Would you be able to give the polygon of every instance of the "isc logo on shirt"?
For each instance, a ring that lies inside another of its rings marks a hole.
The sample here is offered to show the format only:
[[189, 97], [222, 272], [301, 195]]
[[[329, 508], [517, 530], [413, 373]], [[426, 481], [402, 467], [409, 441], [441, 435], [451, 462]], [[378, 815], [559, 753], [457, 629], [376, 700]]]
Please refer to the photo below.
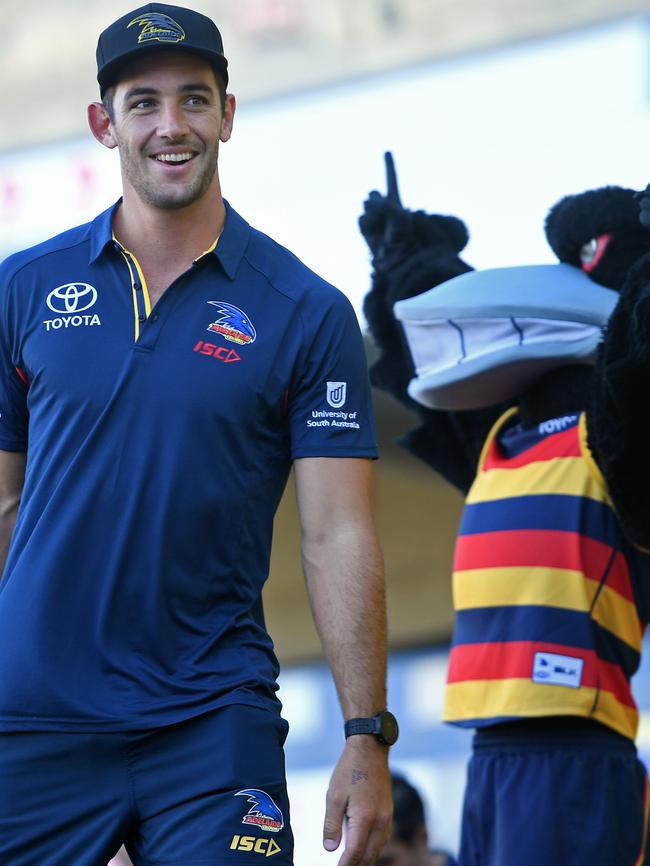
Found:
[[231, 850], [235, 850], [260, 854], [268, 858], [280, 852], [282, 849], [273, 838], [263, 838], [259, 837], [234, 835], [230, 847]]

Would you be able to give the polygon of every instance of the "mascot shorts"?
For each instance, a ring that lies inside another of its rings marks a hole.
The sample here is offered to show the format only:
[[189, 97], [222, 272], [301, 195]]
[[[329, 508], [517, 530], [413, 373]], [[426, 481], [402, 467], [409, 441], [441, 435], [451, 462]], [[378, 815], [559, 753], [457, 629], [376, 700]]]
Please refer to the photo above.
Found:
[[173, 725], [153, 730], [123, 733], [15, 732], [0, 734], [0, 863], [13, 866], [105, 866], [124, 842], [135, 866], [251, 866], [270, 856], [275, 866], [291, 866], [293, 845], [285, 781], [283, 747], [288, 727], [276, 711], [234, 704]]
[[648, 805], [648, 777], [631, 741], [595, 723], [565, 722], [564, 730], [558, 719], [552, 719], [547, 726], [542, 719], [534, 723], [512, 724], [476, 732], [468, 770], [463, 817], [459, 866], [624, 866], [643, 866], [650, 863], [647, 853]]

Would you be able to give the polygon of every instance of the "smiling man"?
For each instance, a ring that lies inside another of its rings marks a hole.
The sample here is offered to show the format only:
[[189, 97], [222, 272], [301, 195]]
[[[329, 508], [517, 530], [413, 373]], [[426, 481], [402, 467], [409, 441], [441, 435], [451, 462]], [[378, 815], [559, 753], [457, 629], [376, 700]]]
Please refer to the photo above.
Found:
[[273, 517], [293, 465], [302, 534], [302, 559], [313, 613], [340, 697], [347, 740], [327, 793], [324, 848], [337, 849], [348, 817], [341, 866], [371, 866], [389, 830], [391, 812], [387, 752], [398, 732], [386, 707], [385, 676], [386, 634], [382, 561], [373, 526], [371, 468], [376, 449], [364, 353], [356, 319], [347, 299], [272, 240], [249, 226], [222, 197], [218, 168], [219, 145], [230, 140], [235, 112], [220, 34], [211, 20], [191, 10], [150, 3], [111, 24], [100, 36], [97, 54], [101, 101], [89, 106], [89, 126], [100, 143], [119, 152], [124, 192], [119, 202], [92, 222], [9, 258], [0, 269], [0, 665], [0, 862], [9, 866], [104, 866], [124, 842], [136, 866], [181, 866], [294, 862], [282, 749], [287, 730], [276, 695], [278, 666], [264, 621], [260, 594], [268, 573]]

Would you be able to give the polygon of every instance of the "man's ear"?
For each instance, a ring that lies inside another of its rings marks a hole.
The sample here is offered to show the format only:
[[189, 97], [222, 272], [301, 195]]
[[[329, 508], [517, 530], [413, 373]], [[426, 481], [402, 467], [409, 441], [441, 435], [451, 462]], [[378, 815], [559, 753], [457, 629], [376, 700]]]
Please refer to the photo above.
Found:
[[220, 141], [225, 143], [230, 139], [232, 132], [236, 107], [236, 100], [234, 94], [227, 94], [221, 124], [220, 137]]
[[107, 148], [111, 149], [117, 147], [117, 142], [113, 133], [112, 122], [106, 109], [101, 102], [93, 102], [88, 106], [87, 115], [89, 127], [94, 137]]

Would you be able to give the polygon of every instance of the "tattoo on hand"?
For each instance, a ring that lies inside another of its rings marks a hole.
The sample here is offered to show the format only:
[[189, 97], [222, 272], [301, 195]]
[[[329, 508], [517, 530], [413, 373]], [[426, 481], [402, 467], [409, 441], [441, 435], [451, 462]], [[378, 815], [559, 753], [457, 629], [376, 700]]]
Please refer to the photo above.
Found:
[[354, 785], [358, 783], [364, 781], [368, 781], [368, 774], [360, 770], [353, 769], [352, 774], [352, 784]]

